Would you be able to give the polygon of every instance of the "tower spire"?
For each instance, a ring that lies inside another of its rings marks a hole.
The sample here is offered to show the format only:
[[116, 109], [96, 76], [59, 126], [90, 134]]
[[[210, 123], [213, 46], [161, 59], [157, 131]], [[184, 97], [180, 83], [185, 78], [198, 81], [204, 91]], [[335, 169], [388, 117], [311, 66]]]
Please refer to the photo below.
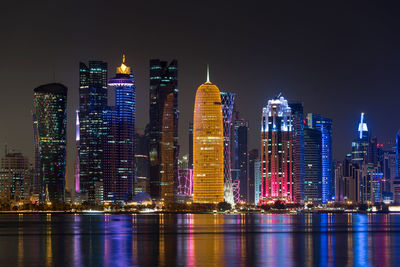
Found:
[[207, 78], [206, 83], [212, 83], [210, 82], [209, 73], [209, 64], [207, 64]]

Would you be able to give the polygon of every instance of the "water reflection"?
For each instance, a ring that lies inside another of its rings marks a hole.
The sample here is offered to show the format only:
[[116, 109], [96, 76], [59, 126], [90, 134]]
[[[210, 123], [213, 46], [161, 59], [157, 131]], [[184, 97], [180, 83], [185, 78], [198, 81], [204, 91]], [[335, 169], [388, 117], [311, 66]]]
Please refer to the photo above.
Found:
[[252, 266], [257, 265], [280, 266], [396, 266], [400, 259], [400, 215], [331, 214], [284, 215], [280, 214], [218, 215], [209, 214], [147, 215], [67, 215], [58, 214], [26, 215], [0, 215], [0, 258], [1, 266], [200, 266]]

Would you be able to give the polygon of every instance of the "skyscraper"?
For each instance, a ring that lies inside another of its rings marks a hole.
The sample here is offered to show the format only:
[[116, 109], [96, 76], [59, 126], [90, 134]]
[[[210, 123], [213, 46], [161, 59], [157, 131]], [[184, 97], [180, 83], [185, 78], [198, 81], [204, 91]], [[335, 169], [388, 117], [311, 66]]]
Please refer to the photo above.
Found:
[[364, 113], [361, 113], [360, 121], [358, 125], [358, 135], [356, 139], [352, 142], [352, 161], [361, 165], [364, 161], [368, 162], [368, 154], [370, 139], [367, 124], [364, 117]]
[[104, 136], [103, 119], [103, 112], [107, 105], [107, 63], [100, 61], [89, 61], [88, 66], [81, 62], [79, 66], [80, 77], [79, 98], [79, 116], [80, 136], [79, 145], [80, 189], [82, 199], [86, 200], [90, 203], [101, 202], [102, 198], [97, 192], [101, 192], [103, 184], [103, 170], [102, 166], [103, 152], [102, 140]]
[[189, 169], [193, 169], [193, 123], [189, 123], [189, 148], [188, 163], [188, 167]]
[[258, 149], [254, 149], [249, 152], [248, 160], [249, 158], [248, 178], [249, 176], [249, 193], [248, 191], [249, 197], [249, 203], [257, 204], [256, 201], [255, 196], [256, 192], [255, 181], [255, 161], [259, 159], [259, 156]]
[[293, 179], [292, 130], [292, 112], [285, 97], [279, 97], [268, 101], [267, 106], [263, 108], [262, 112], [261, 131], [261, 177], [262, 181], [261, 190], [261, 201], [280, 200], [291, 202], [294, 201], [293, 192]]
[[52, 202], [64, 202], [66, 155], [66, 133], [67, 111], [67, 87], [58, 83], [52, 83], [40, 86], [34, 89], [34, 111], [37, 122], [38, 136], [40, 156], [39, 161], [40, 170], [41, 190], [42, 199], [46, 199]]
[[335, 186], [334, 180], [334, 176], [332, 170], [333, 166], [332, 155], [332, 120], [328, 118], [322, 116], [318, 114], [309, 113], [307, 116], [308, 126], [309, 127], [314, 129], [318, 129], [321, 133], [322, 141], [322, 202], [325, 203], [333, 199], [335, 195], [334, 185]]
[[177, 163], [179, 150], [178, 143], [178, 119], [179, 115], [178, 104], [178, 68], [176, 59], [170, 63], [156, 59], [150, 60], [150, 111], [149, 134], [150, 176], [150, 194], [153, 200], [171, 202], [174, 200], [174, 183], [177, 179], [178, 171]]
[[207, 76], [207, 81], [198, 88], [196, 94], [194, 110], [193, 141], [193, 201], [199, 203], [215, 203], [224, 201], [224, 158], [223, 119], [221, 103], [221, 96], [218, 87], [210, 82], [208, 73]]
[[292, 113], [292, 121], [293, 129], [292, 127], [293, 149], [293, 198], [295, 202], [302, 202], [304, 199], [304, 183], [305, 179], [304, 148], [304, 122], [303, 103], [289, 103]]
[[323, 180], [322, 173], [322, 133], [318, 129], [306, 128], [304, 130], [304, 149], [305, 171], [304, 199], [305, 202], [322, 203], [322, 188], [323, 188], [322, 184]]
[[115, 106], [104, 111], [103, 117], [106, 136], [104, 144], [104, 160], [103, 164], [105, 173], [104, 178], [104, 201], [120, 202], [132, 200], [134, 191], [134, 167], [135, 129], [136, 107], [136, 92], [134, 78], [130, 68], [125, 63], [125, 54], [120, 65], [116, 71], [116, 76], [108, 81], [108, 85], [115, 88]]
[[400, 177], [400, 129], [396, 134], [396, 176], [399, 177]]
[[234, 204], [233, 189], [231, 173], [231, 133], [232, 117], [235, 97], [235, 93], [221, 92], [221, 99], [223, 119], [224, 149], [224, 195], [225, 201], [230, 202], [228, 203]]
[[233, 140], [232, 149], [231, 153], [233, 154], [232, 161], [232, 168], [233, 172], [232, 179], [238, 181], [239, 181], [239, 198], [235, 201], [242, 201], [249, 202], [248, 195], [249, 188], [248, 177], [248, 150], [247, 143], [248, 127], [248, 123], [246, 120], [236, 117], [233, 123], [233, 130], [232, 134], [233, 136], [232, 140]]
[[139, 193], [144, 192], [148, 193], [149, 189], [149, 150], [148, 152], [149, 146], [149, 137], [147, 133], [143, 134], [138, 134], [138, 132], [135, 136], [135, 194]]
[[262, 185], [261, 176], [261, 162], [259, 158], [254, 161], [254, 197], [255, 205], [258, 205], [261, 195], [261, 183]]

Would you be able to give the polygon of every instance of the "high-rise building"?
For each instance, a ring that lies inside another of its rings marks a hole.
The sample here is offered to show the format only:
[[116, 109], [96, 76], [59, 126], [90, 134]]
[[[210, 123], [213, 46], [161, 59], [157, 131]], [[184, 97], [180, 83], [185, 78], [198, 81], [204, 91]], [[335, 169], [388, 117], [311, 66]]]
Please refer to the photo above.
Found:
[[258, 203], [255, 200], [256, 189], [255, 186], [255, 161], [259, 159], [259, 156], [258, 149], [254, 149], [250, 151], [249, 150], [248, 160], [249, 166], [248, 170], [249, 184], [249, 193], [248, 191], [249, 199], [249, 203], [256, 204]]
[[52, 83], [40, 86], [34, 89], [34, 111], [37, 121], [37, 125], [40, 156], [39, 159], [40, 172], [39, 176], [41, 181], [41, 192], [42, 200], [45, 199], [51, 202], [63, 202], [65, 190], [66, 152], [66, 133], [67, 111], [67, 87], [58, 83]]
[[261, 183], [262, 185], [261, 176], [261, 162], [259, 158], [254, 161], [254, 186], [255, 190], [254, 191], [255, 205], [258, 205], [261, 195]]
[[0, 202], [7, 203], [12, 203], [29, 202], [31, 194], [32, 178], [32, 172], [30, 167], [28, 158], [19, 152], [9, 151], [6, 148], [5, 155], [1, 160], [0, 169]]
[[189, 169], [193, 169], [193, 123], [189, 123], [189, 148], [188, 163], [188, 167]]
[[104, 136], [103, 119], [103, 112], [107, 106], [107, 63], [100, 61], [89, 61], [88, 65], [81, 62], [79, 66], [80, 81], [79, 90], [79, 116], [80, 136], [79, 145], [80, 187], [80, 191], [82, 199], [91, 203], [103, 201], [101, 196], [96, 196], [96, 192], [102, 191], [103, 181], [103, 168], [102, 164], [103, 154], [103, 149], [102, 142]]
[[335, 195], [334, 185], [335, 186], [334, 180], [334, 176], [332, 170], [333, 166], [332, 155], [332, 120], [328, 118], [322, 116], [318, 114], [309, 113], [307, 116], [308, 127], [319, 130], [322, 135], [322, 202], [325, 203], [333, 199]]
[[322, 133], [318, 129], [306, 128], [304, 130], [304, 150], [305, 172], [304, 197], [304, 202], [322, 203], [322, 184], [323, 180], [322, 175]]
[[358, 135], [356, 139], [352, 142], [352, 161], [361, 165], [364, 161], [368, 163], [368, 155], [370, 139], [367, 124], [364, 117], [364, 113], [361, 113], [360, 121], [358, 125]]
[[153, 200], [158, 201], [172, 202], [174, 199], [174, 182], [176, 181], [178, 173], [178, 166], [177, 166], [179, 150], [178, 143], [178, 119], [179, 115], [178, 104], [178, 68], [176, 59], [170, 63], [156, 59], [150, 60], [150, 111], [149, 134], [150, 176], [150, 194]]
[[135, 136], [135, 188], [134, 186], [135, 191], [135, 195], [139, 193], [144, 192], [148, 193], [149, 189], [149, 166], [150, 168], [149, 159], [149, 139], [148, 134], [138, 134], [138, 132]]
[[263, 108], [262, 112], [261, 131], [261, 178], [262, 180], [260, 201], [269, 201], [280, 200], [290, 202], [294, 202], [293, 191], [293, 157], [292, 153], [293, 149], [292, 145], [293, 139], [292, 116], [292, 112], [285, 97], [279, 97], [268, 101], [267, 106]]
[[231, 153], [233, 154], [232, 161], [232, 179], [235, 181], [239, 181], [239, 198], [234, 201], [242, 201], [249, 202], [249, 195], [248, 166], [248, 146], [247, 142], [248, 128], [248, 122], [243, 119], [236, 118], [233, 122], [232, 137], [232, 149]]
[[235, 97], [235, 93], [221, 92], [221, 100], [223, 117], [224, 137], [224, 195], [225, 201], [234, 204], [234, 198], [232, 181], [231, 172], [231, 130], [233, 110]]
[[223, 119], [221, 103], [221, 96], [218, 87], [210, 82], [209, 77], [207, 73], [207, 81], [197, 89], [194, 108], [193, 141], [193, 201], [199, 203], [215, 203], [224, 201], [224, 158]]
[[292, 117], [292, 144], [293, 149], [292, 153], [293, 161], [292, 165], [293, 167], [293, 196], [294, 202], [301, 203], [304, 199], [304, 187], [305, 175], [304, 152], [304, 120], [303, 103], [292, 103], [288, 105], [291, 107]]
[[76, 136], [76, 142], [77, 152], [75, 162], [75, 192], [73, 193], [80, 195], [80, 161], [79, 157], [80, 139], [80, 131], [79, 114], [79, 110], [76, 110], [76, 133], [75, 138]]
[[[104, 154], [103, 161], [104, 177], [104, 186], [103, 191], [104, 201], [123, 202], [132, 200], [134, 191], [135, 143], [135, 129], [136, 107], [136, 92], [134, 78], [130, 68], [125, 63], [125, 56], [123, 56], [122, 64], [116, 69], [116, 76], [108, 81], [108, 85], [115, 88], [115, 106], [109, 108], [103, 111], [103, 125], [106, 136], [103, 140]], [[101, 195], [101, 189], [96, 194]]]
[[400, 129], [396, 134], [396, 144], [395, 148], [396, 152], [396, 176], [399, 177], [400, 177]]
[[360, 186], [361, 174], [358, 163], [351, 162], [350, 158], [345, 160], [342, 162], [337, 162], [335, 170], [335, 202], [360, 202]]

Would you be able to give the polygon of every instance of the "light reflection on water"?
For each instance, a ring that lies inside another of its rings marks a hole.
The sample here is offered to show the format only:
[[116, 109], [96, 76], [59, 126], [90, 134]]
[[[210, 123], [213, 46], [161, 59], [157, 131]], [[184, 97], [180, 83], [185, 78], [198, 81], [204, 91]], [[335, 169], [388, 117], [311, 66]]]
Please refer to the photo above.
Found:
[[11, 215], [1, 214], [0, 219], [0, 266], [145, 266], [279, 266], [396, 266], [400, 261], [400, 215], [390, 214], [315, 214], [293, 215], [252, 214], [222, 215], [205, 214], [115, 215], [65, 215], [61, 214], [27, 215]]

